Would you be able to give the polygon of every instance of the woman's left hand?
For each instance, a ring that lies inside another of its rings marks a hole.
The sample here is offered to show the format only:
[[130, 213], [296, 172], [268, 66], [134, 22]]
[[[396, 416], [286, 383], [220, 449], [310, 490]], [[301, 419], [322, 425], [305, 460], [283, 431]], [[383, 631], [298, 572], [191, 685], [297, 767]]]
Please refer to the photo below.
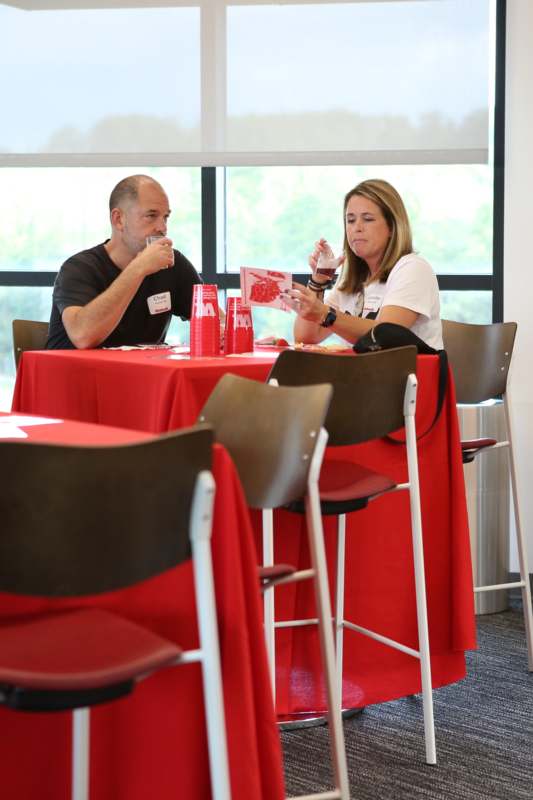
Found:
[[292, 288], [283, 294], [283, 298], [292, 309], [303, 319], [310, 322], [320, 323], [326, 315], [328, 308], [325, 304], [321, 302], [316, 293], [304, 286], [298, 283], [293, 283]]

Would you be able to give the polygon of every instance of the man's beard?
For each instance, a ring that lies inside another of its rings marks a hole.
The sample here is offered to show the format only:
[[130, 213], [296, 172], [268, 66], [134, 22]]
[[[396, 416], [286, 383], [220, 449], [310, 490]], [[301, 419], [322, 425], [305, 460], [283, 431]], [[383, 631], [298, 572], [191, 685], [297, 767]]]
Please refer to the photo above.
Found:
[[137, 255], [145, 248], [146, 244], [144, 240], [145, 239], [141, 240], [136, 237], [132, 236], [126, 227], [124, 232], [123, 241], [127, 248], [133, 256]]

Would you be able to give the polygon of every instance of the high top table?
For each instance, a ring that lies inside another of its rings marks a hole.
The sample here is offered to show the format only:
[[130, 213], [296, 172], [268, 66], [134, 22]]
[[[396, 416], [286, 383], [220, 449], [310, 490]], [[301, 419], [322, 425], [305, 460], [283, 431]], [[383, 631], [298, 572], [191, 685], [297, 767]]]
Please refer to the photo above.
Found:
[[230, 356], [218, 358], [188, 358], [175, 353], [171, 350], [150, 349], [108, 350], [27, 351], [23, 353], [18, 369], [12, 409], [33, 409], [32, 413], [129, 428], [154, 433], [159, 433], [193, 424], [201, 408], [221, 375], [228, 371], [251, 379], [264, 380], [276, 356], [276, 352], [265, 352], [264, 357]]
[[[240, 483], [228, 454], [219, 444], [214, 447], [213, 472], [216, 484], [212, 544], [231, 781], [233, 799], [281, 800], [284, 796], [280, 746], [271, 695], [265, 652], [253, 535]], [[207, 800], [211, 797], [200, 666], [190, 665], [155, 673], [126, 698], [91, 709], [91, 800], [174, 800], [180, 798]], [[71, 712], [27, 714], [0, 708], [0, 796], [8, 800], [66, 800], [70, 797]], [[189, 648], [198, 647], [191, 563], [130, 588], [81, 599], [51, 600], [0, 594], [0, 620], [47, 610], [94, 604], [124, 615]], [[14, 418], [0, 415], [0, 442], [16, 435], [22, 448], [26, 441], [83, 445], [118, 445], [151, 438], [149, 434], [87, 423]]]
[[[156, 433], [193, 423], [213, 387], [223, 373], [229, 371], [263, 382], [278, 354], [208, 359], [172, 359], [170, 351], [95, 351], [24, 352], [18, 371], [13, 410], [130, 427]], [[433, 419], [437, 401], [438, 357], [419, 356], [417, 362], [418, 381], [417, 422], [422, 515], [433, 683], [437, 687], [461, 679], [466, 674], [464, 651], [476, 646], [475, 625], [468, 523], [453, 380], [450, 373], [443, 409], [435, 426], [425, 435]], [[413, 647], [417, 641], [408, 493], [403, 491], [372, 502], [367, 509], [348, 516], [346, 562], [346, 617]], [[417, 660], [350, 631], [345, 632], [343, 706], [354, 707], [413, 694], [420, 690], [419, 668]], [[309, 628], [278, 630], [277, 686], [276, 705], [279, 716], [321, 711], [325, 701], [318, 690], [320, 673], [316, 632]], [[363, 458], [366, 465], [388, 473], [397, 481], [407, 480], [404, 449], [384, 439], [351, 448], [330, 448], [326, 458]], [[278, 511], [275, 523], [276, 560], [303, 565], [308, 563], [302, 517]], [[305, 582], [276, 590], [276, 607], [279, 618], [314, 616], [310, 588]], [[333, 588], [336, 539], [334, 519], [325, 519], [326, 544], [331, 584]], [[260, 526], [259, 515], [252, 514], [258, 545]]]

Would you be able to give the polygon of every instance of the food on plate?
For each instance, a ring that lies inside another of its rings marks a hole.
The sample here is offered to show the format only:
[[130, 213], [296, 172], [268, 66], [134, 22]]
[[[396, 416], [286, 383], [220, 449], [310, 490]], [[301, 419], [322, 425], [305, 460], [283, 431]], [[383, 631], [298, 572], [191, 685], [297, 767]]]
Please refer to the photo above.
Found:
[[331, 354], [338, 353], [347, 353], [345, 354], [353, 353], [353, 350], [351, 346], [347, 344], [334, 343], [320, 344], [309, 344], [301, 342], [297, 342], [294, 346], [294, 350], [301, 350], [311, 352], [327, 353]]
[[288, 347], [289, 347], [289, 342], [285, 339], [272, 336], [268, 336], [263, 338], [255, 340], [255, 345], [260, 346]]

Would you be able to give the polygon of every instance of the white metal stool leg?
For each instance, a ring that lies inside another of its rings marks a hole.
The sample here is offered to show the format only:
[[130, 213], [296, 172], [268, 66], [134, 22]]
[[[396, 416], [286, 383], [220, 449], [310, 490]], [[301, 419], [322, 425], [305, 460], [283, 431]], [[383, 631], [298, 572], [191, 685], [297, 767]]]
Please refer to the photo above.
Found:
[[[275, 704], [276, 691], [275, 670], [276, 672], [275, 647], [275, 611], [274, 588], [272, 587], [265, 591], [263, 600], [264, 606], [264, 630], [266, 646], [272, 689], [273, 700]], [[272, 566], [274, 562], [273, 519], [273, 513], [272, 509], [263, 509], [262, 514], [263, 566]]]
[[73, 710], [72, 719], [72, 800], [89, 800], [89, 753], [90, 731], [90, 712], [88, 708], [82, 708]]
[[427, 764], [436, 764], [436, 751], [433, 708], [431, 670], [425, 586], [423, 559], [423, 553], [421, 549], [421, 532], [415, 533], [413, 525], [413, 548], [415, 552], [415, 579], [418, 629], [423, 706], [426, 755]]
[[343, 650], [344, 628], [344, 602], [345, 580], [345, 549], [346, 527], [346, 514], [341, 514], [338, 518], [337, 558], [336, 567], [336, 598], [335, 615], [336, 637], [336, 660], [338, 693], [340, 708], [342, 711], [343, 699]]
[[327, 577], [327, 568], [322, 528], [322, 523], [318, 491], [315, 486], [309, 488], [306, 498], [306, 520], [314, 532], [310, 538], [312, 564], [315, 573], [314, 579], [321, 653], [325, 676], [326, 692], [328, 700], [328, 723], [335, 782], [337, 790], [330, 794], [316, 794], [317, 798], [330, 796], [342, 800], [349, 800], [350, 796], [342, 720], [335, 673], [335, 659], [333, 630], [331, 624], [331, 607]]
[[213, 800], [231, 800], [231, 791], [227, 745], [217, 617], [211, 548], [212, 509], [215, 490], [214, 478], [210, 472], [203, 472], [198, 476], [194, 499], [191, 527], [191, 540], [193, 555], [193, 566], [202, 667], [202, 678], [212, 794]]
[[518, 496], [517, 475], [513, 446], [514, 438], [513, 422], [510, 405], [509, 392], [504, 396], [504, 408], [509, 446], [509, 461], [517, 542], [519, 561], [524, 618], [528, 658], [528, 670], [533, 672], [533, 615], [529, 574], [527, 547], [523, 534]]
[[411, 515], [413, 552], [418, 630], [424, 722], [426, 758], [427, 764], [436, 764], [436, 749], [434, 723], [432, 687], [426, 593], [420, 498], [418, 474], [418, 460], [416, 442], [416, 433], [414, 425], [414, 417], [406, 414], [407, 451], [409, 482], [410, 486], [409, 491]]

